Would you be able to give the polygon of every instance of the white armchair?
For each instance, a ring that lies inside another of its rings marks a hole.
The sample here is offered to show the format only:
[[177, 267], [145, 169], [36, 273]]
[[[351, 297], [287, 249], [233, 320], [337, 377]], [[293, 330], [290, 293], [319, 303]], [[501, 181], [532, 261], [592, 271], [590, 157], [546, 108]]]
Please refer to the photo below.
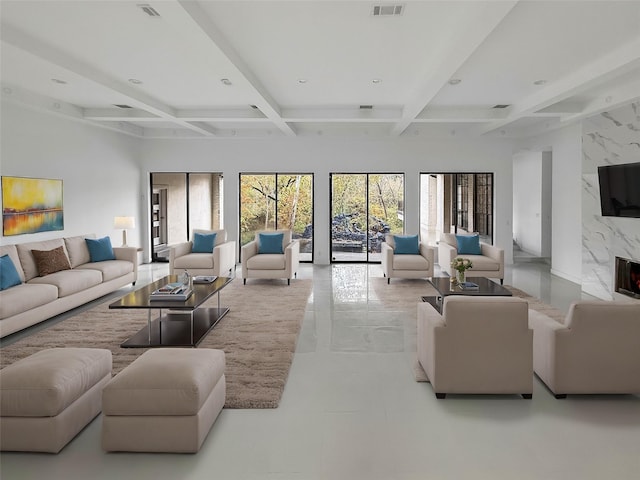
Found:
[[534, 371], [557, 398], [565, 398], [567, 394], [640, 394], [640, 302], [604, 301], [577, 301], [571, 305], [564, 321], [560, 322], [534, 310], [529, 310], [529, 323], [534, 332]]
[[455, 273], [451, 267], [451, 263], [454, 258], [459, 257], [466, 258], [472, 261], [473, 266], [468, 272], [468, 276], [492, 278], [499, 278], [502, 285], [504, 281], [504, 250], [498, 247], [483, 242], [479, 242], [480, 250], [480, 254], [468, 254], [459, 252], [457, 239], [455, 234], [447, 233], [443, 233], [438, 245], [438, 262], [442, 271], [451, 276], [455, 276]]
[[[300, 245], [298, 240], [292, 240], [292, 230], [276, 230], [270, 231], [257, 232], [254, 240], [244, 245], [241, 250], [242, 273], [243, 283], [246, 284], [246, 279], [251, 278], [286, 279], [289, 286], [290, 280], [296, 276], [299, 263], [299, 255]], [[260, 234], [282, 234], [282, 246], [278, 251], [283, 253], [260, 253]]]
[[428, 377], [437, 398], [445, 398], [447, 393], [460, 394], [519, 394], [526, 398], [531, 398], [533, 390], [533, 332], [528, 326], [528, 303], [523, 299], [515, 297], [447, 296], [443, 302], [443, 314], [439, 314], [431, 304], [426, 302], [418, 303], [417, 344], [418, 360]]
[[434, 261], [435, 253], [434, 249], [421, 242], [418, 243], [418, 254], [396, 254], [395, 235], [387, 234], [385, 241], [381, 245], [381, 249], [382, 259], [381, 259], [383, 274], [387, 279], [389, 284], [391, 278], [423, 278], [432, 277], [434, 273]]
[[[185, 270], [191, 275], [204, 275], [227, 276], [235, 268], [236, 248], [236, 241], [227, 241], [227, 235], [224, 229], [212, 231], [194, 229], [191, 241], [181, 243], [170, 246], [170, 274], [178, 274]], [[216, 233], [215, 243], [211, 253], [206, 252], [202, 253], [192, 252], [193, 246], [193, 241], [196, 233], [203, 234], [207, 234]]]

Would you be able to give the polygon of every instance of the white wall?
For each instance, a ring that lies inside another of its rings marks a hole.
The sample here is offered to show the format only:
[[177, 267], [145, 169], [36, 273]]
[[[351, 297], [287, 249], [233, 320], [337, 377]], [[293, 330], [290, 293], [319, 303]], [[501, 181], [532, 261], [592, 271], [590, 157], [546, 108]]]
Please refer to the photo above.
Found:
[[540, 136], [523, 139], [518, 142], [518, 151], [522, 150], [539, 151], [550, 151], [552, 158], [551, 167], [552, 177], [551, 196], [552, 208], [551, 229], [552, 233], [551, 246], [551, 272], [575, 283], [581, 284], [582, 268], [582, 257], [581, 253], [582, 237], [581, 205], [582, 175], [582, 128], [580, 124], [575, 124]]
[[[139, 192], [140, 176], [138, 162], [139, 140], [92, 126], [49, 114], [45, 114], [2, 101], [1, 116], [0, 174], [6, 176], [63, 179], [64, 230], [14, 236], [0, 237], [0, 244], [11, 244], [90, 233], [100, 236], [110, 235], [114, 246], [122, 245], [122, 232], [113, 228], [114, 216], [134, 216], [138, 227], [141, 222], [141, 204]], [[128, 231], [128, 245], [142, 245], [141, 228]]]
[[[142, 169], [145, 177], [154, 171], [205, 171], [222, 172], [224, 176], [224, 209], [225, 227], [232, 237], [238, 237], [238, 185], [240, 172], [314, 173], [315, 190], [314, 218], [315, 228], [314, 235], [315, 263], [327, 264], [329, 260], [329, 173], [374, 172], [405, 172], [405, 222], [407, 234], [419, 234], [419, 173], [424, 172], [440, 172], [464, 171], [495, 172], [495, 228], [494, 243], [505, 249], [505, 262], [512, 263], [512, 171], [511, 167], [512, 143], [507, 140], [484, 139], [471, 141], [457, 140], [429, 140], [416, 138], [378, 139], [339, 139], [325, 136], [321, 138], [309, 137], [245, 140], [235, 139], [171, 140], [144, 140], [142, 151]], [[140, 185], [148, 197], [148, 179]]]
[[520, 152], [513, 157], [513, 238], [523, 251], [536, 256], [542, 256], [542, 152]]

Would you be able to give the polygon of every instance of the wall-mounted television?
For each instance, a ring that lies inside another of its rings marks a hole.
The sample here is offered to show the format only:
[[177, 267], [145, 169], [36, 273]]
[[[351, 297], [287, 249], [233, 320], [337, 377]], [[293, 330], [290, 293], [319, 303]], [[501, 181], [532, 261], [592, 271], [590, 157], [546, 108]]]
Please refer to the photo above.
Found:
[[599, 186], [600, 190], [601, 210], [603, 216], [626, 217], [640, 218], [640, 162], [636, 163], [602, 166], [598, 168]]

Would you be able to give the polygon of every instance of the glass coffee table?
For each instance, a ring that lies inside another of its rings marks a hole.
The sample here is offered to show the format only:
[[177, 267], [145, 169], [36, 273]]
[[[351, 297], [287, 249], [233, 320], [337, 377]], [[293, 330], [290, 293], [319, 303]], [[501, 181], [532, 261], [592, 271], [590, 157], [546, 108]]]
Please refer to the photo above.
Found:
[[[151, 293], [165, 285], [178, 281], [178, 275], [170, 275], [130, 293], [109, 305], [109, 309], [146, 309], [148, 313], [146, 326], [123, 343], [120, 347], [127, 348], [168, 347], [196, 347], [215, 325], [229, 312], [229, 308], [220, 306], [220, 291], [234, 279], [227, 277], [218, 277], [214, 282], [205, 284], [193, 284], [193, 294], [185, 301], [171, 300], [150, 300]], [[203, 303], [215, 294], [218, 294], [217, 301], [217, 307], [202, 307]], [[152, 318], [153, 311], [157, 311], [157, 318]]]
[[484, 277], [467, 277], [465, 282], [471, 282], [478, 285], [478, 289], [463, 289], [459, 286], [450, 282], [450, 277], [432, 277], [429, 281], [438, 292], [438, 296], [421, 296], [422, 301], [430, 303], [437, 311], [441, 313], [442, 306], [444, 298], [451, 295], [478, 296], [512, 296], [512, 292], [499, 284]]

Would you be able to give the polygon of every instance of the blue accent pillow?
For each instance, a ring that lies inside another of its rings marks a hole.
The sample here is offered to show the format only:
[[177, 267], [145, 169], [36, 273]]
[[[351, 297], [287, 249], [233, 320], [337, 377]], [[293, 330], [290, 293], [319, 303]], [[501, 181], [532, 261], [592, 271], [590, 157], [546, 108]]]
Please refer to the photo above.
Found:
[[115, 260], [115, 257], [110, 239], [108, 236], [100, 239], [95, 239], [87, 238], [85, 239], [88, 249], [89, 249], [90, 259], [91, 262], [98, 262], [110, 260]]
[[404, 254], [415, 255], [419, 254], [419, 246], [418, 235], [406, 236], [394, 235], [395, 248], [394, 251], [395, 254]]
[[192, 253], [212, 253], [214, 248], [217, 234], [213, 233], [207, 234], [195, 232], [193, 240]]
[[477, 255], [481, 255], [481, 249], [478, 235], [456, 235], [456, 238], [458, 246], [457, 250], [458, 254]]
[[258, 254], [283, 254], [283, 233], [259, 233], [258, 250]]
[[22, 282], [18, 272], [14, 264], [9, 255], [6, 254], [0, 257], [0, 290], [4, 290], [9, 288], [13, 286], [20, 285]]

